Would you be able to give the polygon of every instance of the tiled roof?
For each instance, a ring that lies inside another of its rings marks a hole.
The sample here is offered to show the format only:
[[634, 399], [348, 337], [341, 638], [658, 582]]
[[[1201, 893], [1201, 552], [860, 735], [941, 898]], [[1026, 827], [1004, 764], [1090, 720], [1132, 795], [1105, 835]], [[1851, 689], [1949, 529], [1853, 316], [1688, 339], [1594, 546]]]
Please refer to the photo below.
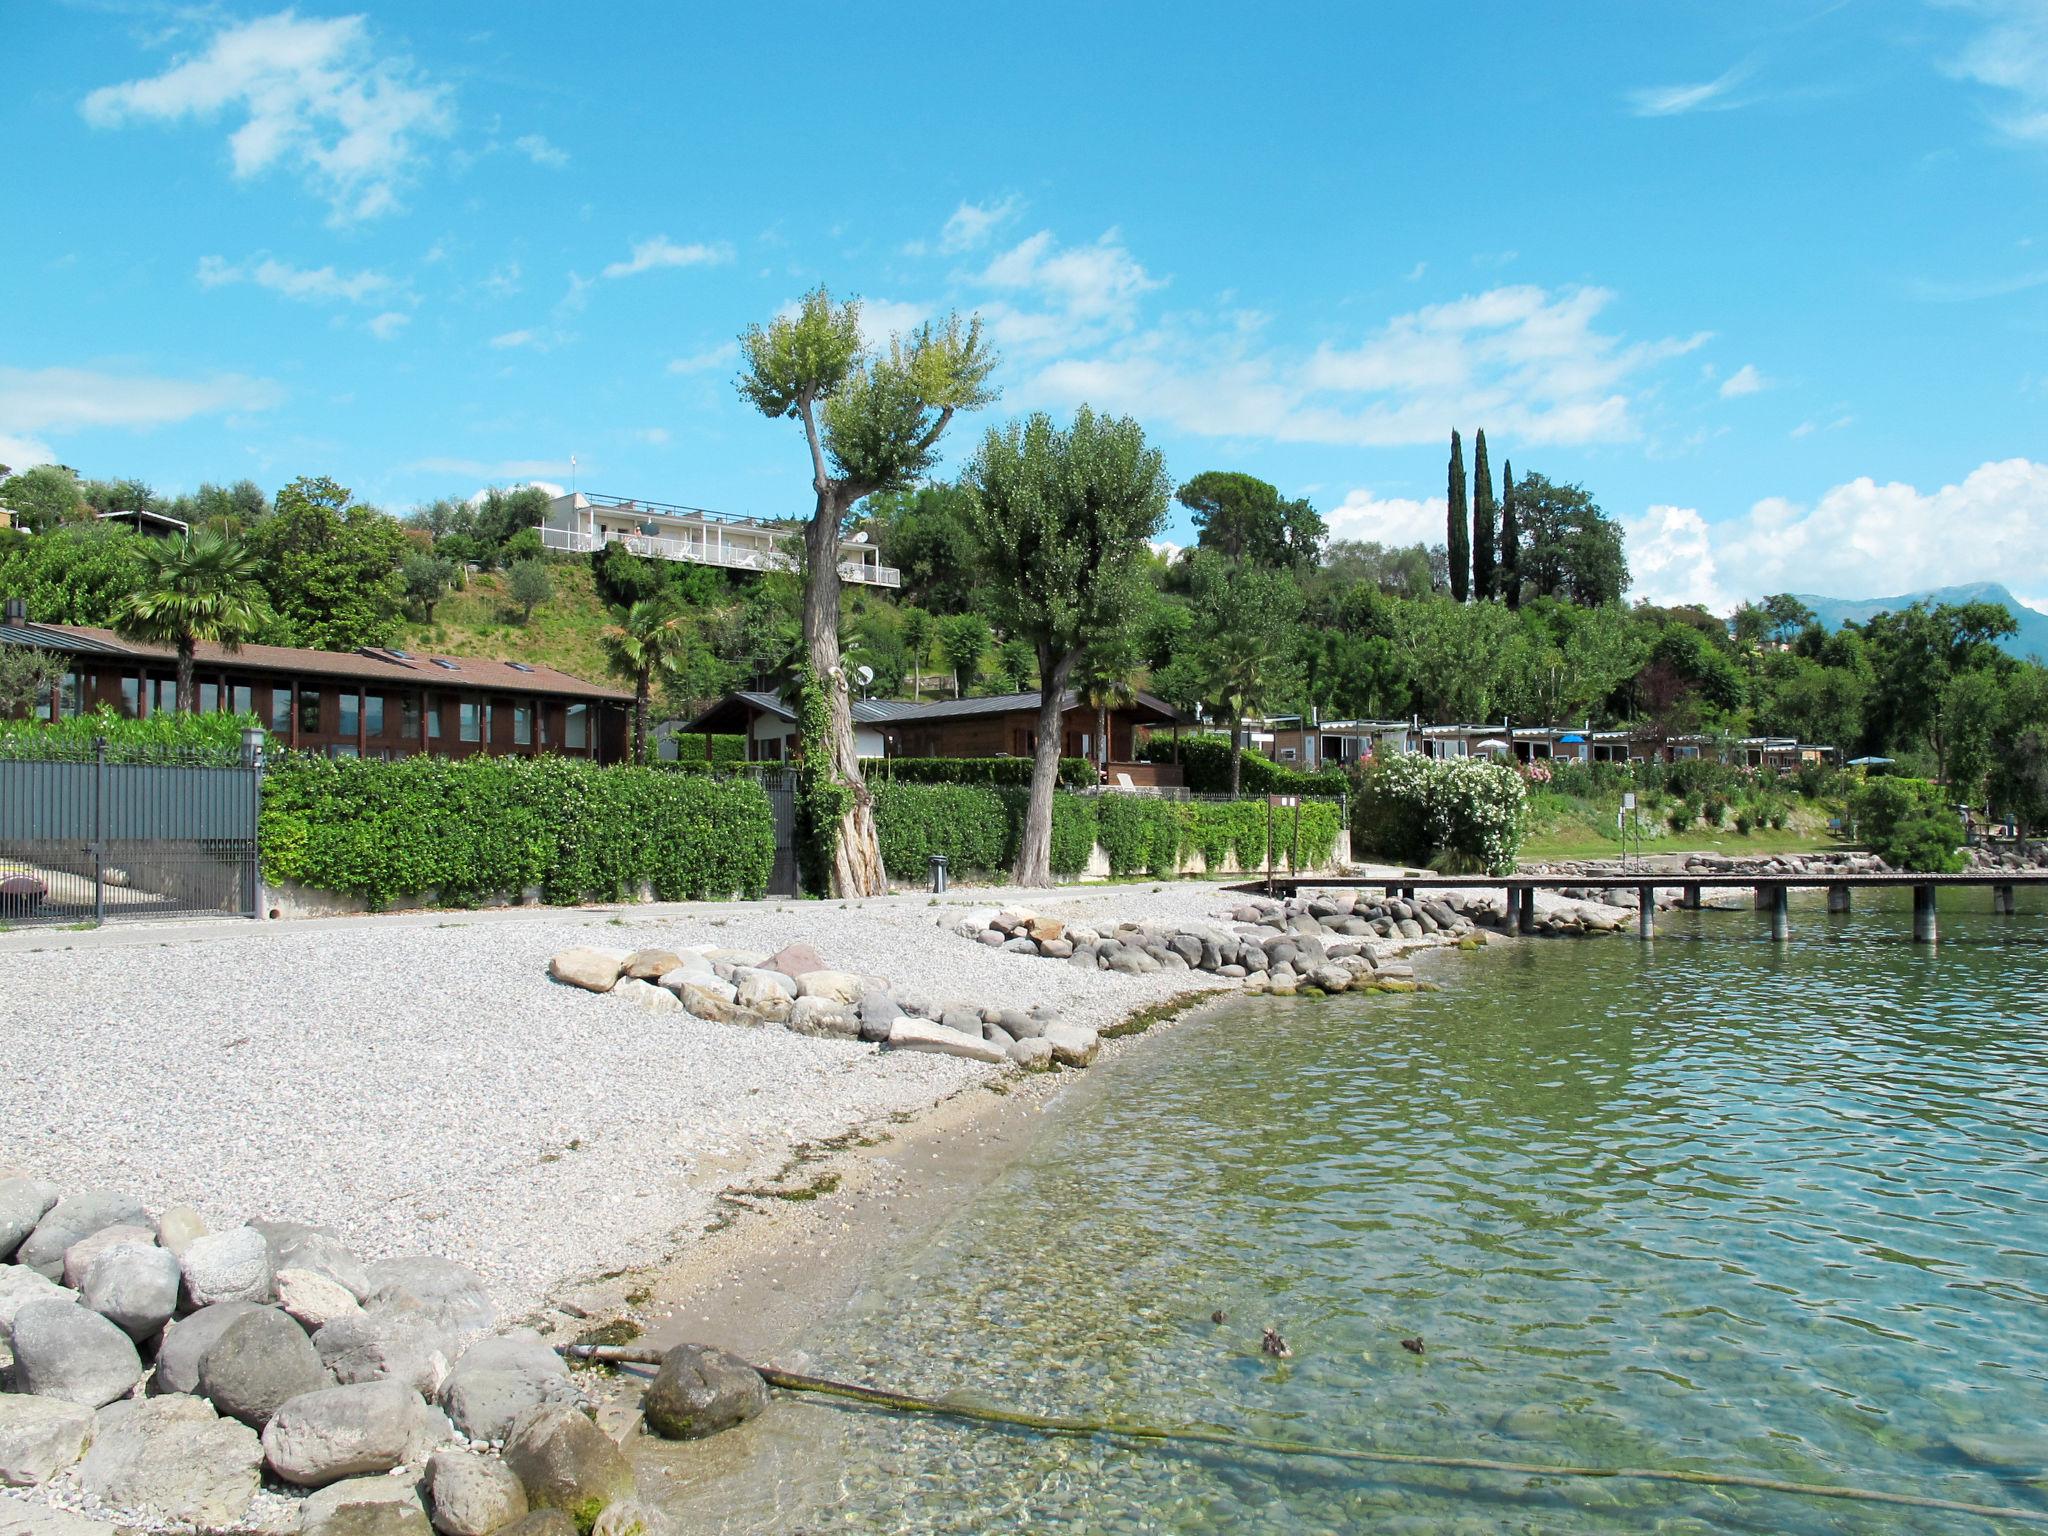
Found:
[[[894, 700], [854, 700], [851, 712], [856, 723], [874, 725], [918, 725], [957, 719], [990, 717], [1037, 711], [1040, 693], [1035, 691], [986, 697], [918, 702]], [[712, 729], [714, 720], [737, 701], [757, 710], [786, 720], [795, 720], [794, 708], [774, 693], [745, 689], [729, 695], [686, 726], [688, 730]], [[1139, 692], [1135, 698], [1139, 708], [1167, 722], [1175, 718], [1173, 708], [1149, 693]], [[1062, 713], [1080, 706], [1079, 694], [1068, 689], [1061, 697]]]
[[[325, 677], [391, 685], [533, 694], [631, 701], [633, 694], [613, 686], [588, 682], [538, 662], [522, 663], [379, 648], [342, 652], [250, 644], [232, 652], [212, 643], [200, 643], [196, 654], [201, 664], [245, 671]], [[31, 624], [0, 629], [0, 643], [34, 645], [79, 655], [167, 662], [175, 661], [174, 649], [126, 640], [110, 630], [85, 626]]]

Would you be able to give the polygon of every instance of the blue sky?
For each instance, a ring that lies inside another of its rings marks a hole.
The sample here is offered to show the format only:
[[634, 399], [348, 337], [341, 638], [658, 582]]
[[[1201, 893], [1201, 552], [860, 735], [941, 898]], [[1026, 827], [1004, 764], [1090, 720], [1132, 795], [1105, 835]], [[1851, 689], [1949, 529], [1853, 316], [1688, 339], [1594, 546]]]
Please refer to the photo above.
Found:
[[808, 510], [806, 459], [794, 425], [753, 415], [732, 392], [733, 336], [819, 282], [866, 299], [877, 336], [953, 307], [980, 311], [1003, 352], [1001, 403], [951, 437], [956, 463], [990, 421], [1085, 402], [1139, 417], [1177, 475], [1239, 467], [1309, 495], [1344, 536], [1440, 540], [1448, 431], [1487, 428], [1493, 459], [1583, 482], [1629, 527], [1638, 596], [1715, 602], [1786, 588], [1872, 596], [1940, 582], [1999, 579], [2036, 601], [2048, 586], [2048, 0], [1408, 6], [809, 6], [389, 6], [355, 9], [16, 3], [3, 20], [11, 90], [0, 106], [11, 231], [0, 264], [0, 462], [48, 458], [173, 489], [249, 475], [270, 486], [326, 472], [387, 509], [529, 478], [583, 487], [762, 514]]

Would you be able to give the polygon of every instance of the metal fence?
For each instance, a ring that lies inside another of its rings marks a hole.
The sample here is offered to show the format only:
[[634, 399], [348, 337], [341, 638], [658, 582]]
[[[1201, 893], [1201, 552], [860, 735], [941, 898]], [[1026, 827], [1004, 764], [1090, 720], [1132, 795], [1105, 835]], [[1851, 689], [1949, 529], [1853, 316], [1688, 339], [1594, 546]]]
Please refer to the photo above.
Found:
[[800, 894], [800, 883], [795, 847], [795, 775], [784, 769], [777, 768], [761, 771], [755, 775], [768, 801], [774, 821], [775, 853], [767, 893], [774, 896], [794, 896]]
[[71, 925], [195, 916], [255, 916], [259, 902], [258, 825], [260, 772], [256, 766], [171, 758], [111, 759], [103, 743], [88, 756], [0, 760], [0, 926]]

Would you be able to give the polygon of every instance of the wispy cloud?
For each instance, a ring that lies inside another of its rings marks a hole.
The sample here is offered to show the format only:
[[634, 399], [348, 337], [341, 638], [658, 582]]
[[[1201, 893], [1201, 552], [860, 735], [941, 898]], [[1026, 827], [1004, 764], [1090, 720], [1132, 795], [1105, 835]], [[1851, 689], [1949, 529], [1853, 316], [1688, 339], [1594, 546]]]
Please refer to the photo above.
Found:
[[734, 250], [726, 242], [679, 244], [663, 235], [635, 243], [628, 259], [611, 263], [603, 269], [603, 276], [610, 279], [622, 278], [658, 269], [720, 264], [732, 260]]
[[2048, 142], [2048, 8], [2038, 0], [1951, 0], [1954, 4], [1984, 19], [1983, 27], [1945, 67], [1950, 74], [2006, 93], [2010, 104], [1994, 116], [1997, 127], [2006, 135], [2020, 141]]
[[491, 338], [489, 345], [495, 349], [508, 350], [530, 348], [545, 350], [545, 342], [538, 332], [531, 329], [519, 329], [499, 334]]
[[1758, 393], [1770, 387], [1771, 383], [1753, 364], [1745, 364], [1720, 384], [1719, 395], [1725, 399], [1738, 398]]
[[367, 270], [344, 274], [332, 266], [301, 268], [263, 254], [235, 264], [215, 254], [200, 258], [195, 274], [202, 287], [213, 288], [249, 283], [298, 302], [325, 303], [337, 302], [364, 303], [390, 293], [399, 285], [382, 272]]
[[1626, 93], [1630, 109], [1634, 115], [1645, 117], [1675, 116], [1703, 110], [1725, 110], [1744, 104], [1730, 94], [1749, 77], [1754, 67], [1745, 61], [1714, 79], [1702, 82], [1639, 88]]
[[2048, 268], [2003, 277], [1973, 281], [1945, 281], [1916, 278], [1908, 287], [1912, 296], [1923, 301], [1939, 303], [1965, 303], [2007, 296], [2048, 285]]
[[366, 329], [379, 340], [389, 340], [401, 333], [410, 322], [410, 316], [400, 311], [385, 311], [367, 322]]
[[89, 428], [152, 428], [204, 416], [271, 409], [284, 394], [274, 381], [233, 374], [194, 379], [114, 373], [78, 368], [25, 369], [0, 366], [0, 421], [14, 432], [63, 432]]
[[86, 121], [100, 128], [140, 121], [173, 122], [239, 110], [243, 119], [227, 139], [235, 176], [246, 179], [279, 167], [289, 168], [330, 207], [330, 222], [342, 225], [392, 212], [421, 160], [420, 140], [447, 133], [454, 119], [448, 89], [420, 77], [409, 60], [377, 52], [364, 17], [304, 18], [288, 11], [215, 30], [201, 52], [185, 55], [160, 74], [94, 90], [81, 103]]
[[692, 374], [718, 369], [737, 360], [738, 348], [736, 341], [728, 341], [695, 353], [673, 359], [667, 364], [667, 371], [672, 374]]
[[543, 135], [536, 133], [521, 136], [513, 141], [513, 147], [524, 154], [536, 164], [550, 168], [559, 168], [567, 164], [570, 157], [566, 151], [553, 144]]
[[994, 232], [1014, 219], [1022, 207], [1022, 200], [1013, 194], [993, 203], [979, 204], [962, 201], [948, 219], [940, 234], [939, 251], [948, 254], [957, 254], [982, 246]]

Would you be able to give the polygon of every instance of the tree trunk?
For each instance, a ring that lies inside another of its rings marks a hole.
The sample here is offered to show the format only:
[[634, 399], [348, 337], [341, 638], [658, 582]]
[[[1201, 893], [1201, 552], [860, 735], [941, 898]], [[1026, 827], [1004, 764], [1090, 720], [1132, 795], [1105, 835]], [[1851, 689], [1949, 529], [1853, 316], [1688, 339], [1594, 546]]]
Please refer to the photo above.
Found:
[[642, 666], [637, 677], [634, 704], [633, 743], [633, 764], [644, 764], [646, 760], [646, 730], [651, 688], [651, 669]]
[[819, 487], [817, 508], [806, 532], [807, 573], [803, 619], [807, 660], [828, 702], [827, 746], [832, 774], [852, 790], [852, 801], [839, 826], [832, 871], [833, 894], [843, 897], [875, 895], [887, 892], [874, 819], [872, 796], [865, 785], [858, 758], [847, 678], [841, 662], [838, 631], [841, 591], [837, 559], [842, 507], [838, 490]]
[[176, 711], [184, 713], [193, 713], [195, 702], [196, 646], [190, 636], [180, 635], [177, 646], [176, 679]]
[[1054, 662], [1049, 652], [1041, 648], [1039, 660], [1041, 687], [1037, 737], [1029, 795], [1017, 860], [1013, 872], [1014, 883], [1025, 886], [1049, 886], [1054, 883], [1049, 863], [1053, 798], [1060, 758], [1062, 720], [1061, 699], [1075, 656], [1069, 652]]
[[1241, 781], [1242, 735], [1242, 720], [1240, 716], [1233, 714], [1231, 722], [1230, 785], [1230, 793], [1233, 800], [1239, 798]]
[[1106, 696], [1098, 700], [1097, 713], [1097, 743], [1099, 772], [1103, 782], [1107, 783], [1107, 768], [1110, 761], [1109, 738], [1109, 714]]

